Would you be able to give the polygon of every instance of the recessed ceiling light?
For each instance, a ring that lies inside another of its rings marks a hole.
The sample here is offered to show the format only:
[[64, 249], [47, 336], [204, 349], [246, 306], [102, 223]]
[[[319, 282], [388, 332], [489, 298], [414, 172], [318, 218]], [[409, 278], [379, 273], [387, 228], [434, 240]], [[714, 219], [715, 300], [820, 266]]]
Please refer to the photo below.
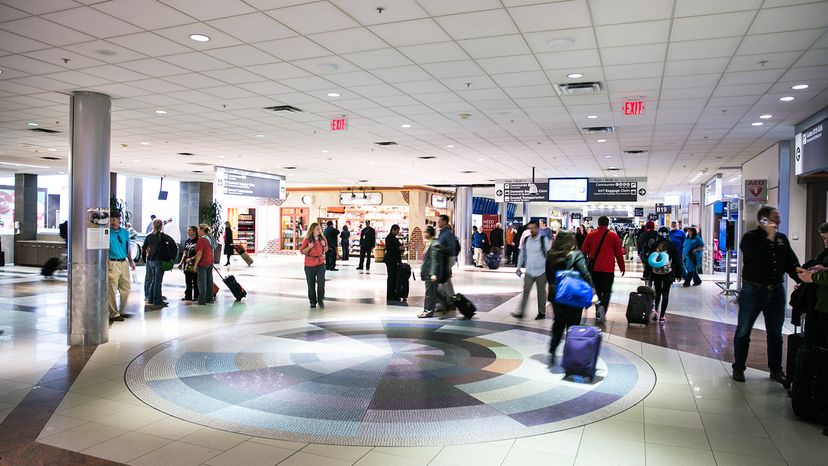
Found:
[[191, 40], [199, 42], [206, 42], [210, 40], [210, 37], [205, 35], [199, 34], [192, 34], [189, 36]]
[[612, 158], [612, 155], [604, 155], [604, 158]]
[[35, 127], [39, 126], [39, 123], [33, 122], [28, 122], [27, 125], [31, 127]]
[[54, 148], [49, 148], [46, 150], [54, 152], [55, 151], [57, 150]]
[[778, 100], [786, 102], [795, 100], [795, 98], [791, 96], [784, 96], [786, 97], [782, 97]]
[[410, 128], [413, 126], [410, 124], [402, 124], [401, 127], [404, 128]]
[[140, 146], [141, 145], [147, 146], [151, 144], [148, 142], [140, 142]]
[[58, 174], [62, 175], [66, 173], [62, 171], [60, 171], [59, 170]]
[[797, 90], [801, 90], [806, 89], [810, 86], [807, 84], [799, 84], [792, 86], [792, 88], [790, 89]]
[[485, 158], [478, 158], [478, 161], [485, 161]]
[[340, 94], [335, 92], [331, 92], [326, 95], [329, 97], [340, 97]]
[[768, 119], [772, 118], [773, 115], [769, 114], [764, 114], [759, 116], [760, 119]]
[[34, 165], [17, 163], [7, 162], [0, 162], [0, 165], [14, 166], [17, 167], [38, 168], [51, 168], [47, 166]]
[[574, 39], [568, 38], [559, 38], [555, 39], [547, 40], [546, 44], [549, 48], [554, 49], [565, 49], [573, 46], [575, 42]]
[[135, 163], [139, 163], [141, 161], [139, 160], [131, 160]]
[[154, 113], [159, 114], [167, 114], [167, 111], [159, 109], [154, 111], [156, 112]]
[[117, 53], [115, 51], [108, 49], [97, 49], [96, 48], [95, 53], [104, 56], [115, 56]]
[[323, 150], [320, 152], [324, 153], [328, 153], [330, 151], [326, 150]]
[[597, 119], [598, 117], [598, 115], [588, 115], [587, 118], [590, 119]]
[[606, 141], [606, 139], [598, 139], [597, 142], [600, 143], [605, 143]]
[[584, 77], [584, 74], [582, 73], [571, 73], [567, 75], [567, 77], [572, 79], [576, 79]]
[[449, 148], [453, 148], [456, 146], [454, 145], [450, 144], [445, 147]]
[[750, 124], [753, 126], [761, 126], [765, 124], [762, 122], [754, 122]]
[[220, 155], [217, 157], [222, 159], [226, 157], [227, 156], [221, 155]]
[[335, 63], [319, 63], [318, 65], [317, 63], [317, 68], [323, 71], [337, 71], [339, 67], [339, 65]]
[[264, 138], [265, 136], [266, 135], [262, 134], [258, 133], [260, 134], [255, 134], [255, 137], [258, 138]]

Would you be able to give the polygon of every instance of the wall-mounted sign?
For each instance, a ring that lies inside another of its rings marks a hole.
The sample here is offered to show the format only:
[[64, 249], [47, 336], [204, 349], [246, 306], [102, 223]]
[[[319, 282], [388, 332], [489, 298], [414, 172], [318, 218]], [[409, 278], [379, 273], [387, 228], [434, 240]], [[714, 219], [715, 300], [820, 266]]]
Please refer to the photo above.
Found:
[[634, 208], [634, 217], [638, 217], [640, 218], [644, 216], [644, 208]]
[[215, 178], [218, 192], [227, 196], [234, 196], [279, 199], [285, 200], [286, 196], [286, 186], [285, 177], [278, 175], [257, 172], [253, 172], [232, 168], [215, 166]]
[[530, 188], [532, 184], [530, 180], [500, 180], [495, 183], [496, 190], [494, 199], [498, 202], [511, 202], [515, 203], [530, 202], [548, 202], [548, 187], [546, 183], [535, 183], [536, 192], [532, 192]]
[[447, 197], [443, 195], [436, 194], [432, 194], [431, 201], [432, 207], [437, 208], [447, 208], [448, 202]]
[[638, 199], [638, 182], [625, 179], [590, 179], [588, 185], [588, 201], [593, 202], [611, 201], [620, 202], [636, 202]]
[[581, 220], [582, 218], [582, 213], [572, 213], [571, 215], [571, 219], [574, 220]]
[[768, 202], [767, 179], [755, 179], [751, 180], [745, 180], [745, 184], [744, 197], [745, 203], [749, 205], [754, 204], [764, 204]]
[[109, 239], [109, 227], [110, 221], [108, 208], [87, 208], [86, 250], [96, 250], [109, 249], [110, 242]]
[[825, 120], [805, 130], [801, 133], [796, 134], [795, 139], [794, 159], [795, 161], [795, 175], [803, 175], [823, 170], [828, 164], [828, 144], [824, 136], [823, 127], [827, 120]]
[[672, 206], [661, 204], [656, 204], [655, 207], [655, 213], [658, 214], [671, 214], [672, 212]]
[[340, 193], [340, 205], [380, 205], [383, 201], [383, 196], [381, 192], [352, 192], [348, 193]]
[[625, 115], [639, 115], [643, 113], [644, 109], [644, 102], [639, 100], [634, 100], [630, 101], [625, 101], [623, 107], [623, 111]]
[[340, 131], [348, 129], [348, 122], [347, 117], [340, 117], [342, 118], [331, 119], [330, 127], [332, 131]]
[[647, 217], [648, 221], [658, 221], [658, 215], [653, 213], [652, 214], [648, 214]]
[[592, 222], [593, 218], [594, 217], [586, 216], [584, 218], [583, 216], [583, 221], [586, 222]]

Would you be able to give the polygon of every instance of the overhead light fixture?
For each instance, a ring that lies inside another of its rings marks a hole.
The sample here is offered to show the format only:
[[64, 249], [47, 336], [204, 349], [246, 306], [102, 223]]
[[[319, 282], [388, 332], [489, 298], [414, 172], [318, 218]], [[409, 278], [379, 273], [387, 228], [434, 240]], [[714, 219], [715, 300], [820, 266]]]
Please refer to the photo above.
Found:
[[326, 96], [331, 97], [340, 97], [340, 94], [335, 92], [331, 92], [326, 94], [328, 95]]
[[797, 90], [801, 90], [809, 88], [809, 85], [807, 84], [799, 84], [792, 86], [792, 88], [790, 89]]
[[218, 155], [217, 157], [222, 159], [226, 157], [227, 156], [222, 155]]
[[205, 35], [199, 34], [191, 34], [189, 37], [191, 40], [199, 42], [206, 42], [210, 40], [210, 37]]
[[478, 161], [485, 161], [485, 158], [478, 158]]
[[255, 134], [255, 137], [258, 138], [264, 138], [265, 136], [264, 134], [258, 133], [260, 134]]
[[759, 116], [760, 119], [768, 119], [772, 118], [773, 115], [769, 114], [764, 114]]
[[584, 74], [582, 73], [571, 73], [566, 76], [571, 79], [576, 79], [584, 77]]
[[326, 150], [323, 150], [320, 152], [324, 153], [328, 153], [330, 151]]
[[338, 64], [334, 63], [319, 63], [318, 65], [317, 63], [317, 68], [323, 71], [329, 71], [333, 72], [338, 70], [339, 66]]
[[39, 123], [33, 122], [28, 122], [27, 125], [31, 127], [38, 127], [39, 125]]
[[795, 100], [795, 98], [791, 96], [784, 96], [786, 97], [782, 97], [778, 100], [786, 102]]
[[154, 111], [156, 112], [154, 113], [159, 114], [167, 114], [167, 111], [159, 109]]
[[547, 47], [554, 49], [564, 49], [572, 47], [575, 43], [574, 39], [568, 38], [559, 38], [555, 39], [551, 39], [546, 42]]
[[597, 142], [600, 143], [604, 143], [608, 140], [604, 139], [598, 139]]
[[136, 159], [132, 160], [134, 163], [138, 163], [141, 161], [139, 160]]
[[612, 158], [612, 155], [604, 155], [604, 158]]
[[597, 119], [598, 117], [598, 115], [589, 115], [585, 118], [590, 119]]
[[0, 70], [0, 74], [4, 73], [3, 72], [3, 70]]
[[445, 147], [449, 148], [453, 148], [456, 146], [454, 145], [450, 144]]
[[55, 148], [49, 148], [46, 150], [53, 152], [57, 151], [56, 150]]
[[750, 124], [753, 126], [761, 126], [765, 124], [762, 122], [754, 122]]
[[0, 165], [28, 168], [40, 168], [47, 169], [51, 167], [46, 166], [34, 165], [17, 163], [9, 162], [0, 162]]
[[413, 126], [410, 124], [402, 124], [401, 127], [404, 128], [410, 128]]
[[148, 142], [140, 142], [140, 146], [141, 145], [147, 146], [151, 144]]

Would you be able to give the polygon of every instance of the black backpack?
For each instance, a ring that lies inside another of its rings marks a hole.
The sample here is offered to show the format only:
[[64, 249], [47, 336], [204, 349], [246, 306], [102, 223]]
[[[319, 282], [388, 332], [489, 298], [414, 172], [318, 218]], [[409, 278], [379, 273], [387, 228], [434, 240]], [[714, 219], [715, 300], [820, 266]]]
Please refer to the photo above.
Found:
[[166, 261], [175, 261], [178, 254], [178, 246], [173, 238], [163, 233], [159, 233], [158, 252], [157, 260]]

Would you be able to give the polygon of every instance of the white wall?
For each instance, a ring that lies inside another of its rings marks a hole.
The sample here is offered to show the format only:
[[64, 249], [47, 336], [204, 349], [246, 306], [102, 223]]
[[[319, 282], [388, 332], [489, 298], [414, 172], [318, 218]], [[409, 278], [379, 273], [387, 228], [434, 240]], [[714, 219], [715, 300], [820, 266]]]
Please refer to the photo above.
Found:
[[[768, 179], [768, 205], [774, 206], [778, 207], [779, 169], [779, 144], [773, 144], [773, 145], [752, 159], [742, 165], [741, 191], [741, 197], [744, 198], [744, 184], [745, 180], [754, 179]], [[745, 206], [744, 210], [741, 214], [744, 227], [742, 231], [747, 231], [757, 226], [756, 213], [761, 206], [757, 205]]]

